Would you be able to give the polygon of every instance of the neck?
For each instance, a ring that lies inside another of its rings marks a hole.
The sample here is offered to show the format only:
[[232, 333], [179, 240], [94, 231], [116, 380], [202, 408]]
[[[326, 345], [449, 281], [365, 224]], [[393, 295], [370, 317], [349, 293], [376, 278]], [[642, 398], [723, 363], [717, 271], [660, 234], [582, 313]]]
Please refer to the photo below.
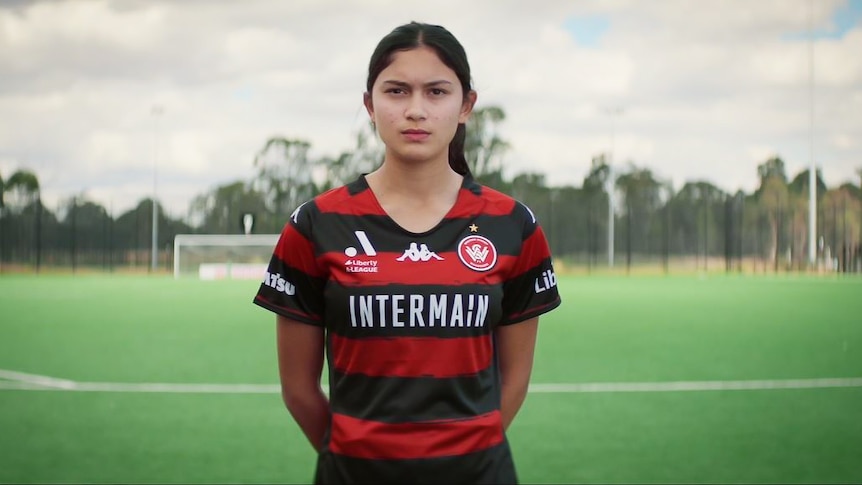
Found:
[[394, 163], [390, 161], [384, 161], [380, 168], [368, 175], [376, 187], [391, 195], [397, 196], [401, 195], [420, 200], [438, 197], [453, 191], [457, 192], [461, 185], [463, 178], [460, 174], [453, 171], [447, 160], [440, 163], [419, 163], [415, 164], [403, 163]]
[[440, 222], [456, 203], [463, 177], [452, 170], [446, 160], [441, 163], [429, 161], [425, 163], [400, 163], [387, 159], [379, 169], [366, 176], [366, 180], [375, 197], [382, 208], [393, 221], [405, 230], [415, 233], [423, 233], [432, 229]]

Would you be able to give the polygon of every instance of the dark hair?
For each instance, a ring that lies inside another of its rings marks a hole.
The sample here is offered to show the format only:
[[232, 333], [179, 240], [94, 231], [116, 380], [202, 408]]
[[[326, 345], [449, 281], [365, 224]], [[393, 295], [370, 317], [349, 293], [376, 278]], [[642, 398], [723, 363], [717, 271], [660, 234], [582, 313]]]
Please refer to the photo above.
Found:
[[[454, 71], [461, 85], [465, 100], [472, 89], [471, 84], [470, 68], [465, 51], [456, 38], [447, 30], [441, 26], [415, 22], [396, 27], [379, 42], [370, 59], [367, 82], [367, 92], [371, 93], [373, 85], [380, 73], [391, 64], [393, 54], [398, 51], [408, 50], [423, 46], [433, 49], [444, 64]], [[466, 126], [460, 122], [450, 143], [448, 157], [451, 168], [460, 175], [472, 176], [465, 157], [464, 148], [466, 137]]]

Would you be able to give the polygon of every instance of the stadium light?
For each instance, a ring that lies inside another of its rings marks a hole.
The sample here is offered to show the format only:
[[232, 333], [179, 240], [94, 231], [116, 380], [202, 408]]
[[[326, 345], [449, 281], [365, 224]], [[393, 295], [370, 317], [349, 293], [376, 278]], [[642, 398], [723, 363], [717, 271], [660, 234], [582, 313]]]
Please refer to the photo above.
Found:
[[151, 271], [156, 272], [158, 265], [158, 209], [156, 200], [157, 194], [157, 177], [158, 155], [158, 123], [159, 117], [164, 111], [161, 105], [154, 105], [151, 112], [154, 118], [153, 162], [153, 184], [152, 207], [152, 228], [151, 251]]
[[614, 267], [614, 245], [615, 239], [614, 235], [615, 215], [614, 184], [615, 186], [614, 167], [615, 120], [617, 116], [623, 113], [622, 107], [615, 107], [604, 110], [610, 116], [611, 122], [611, 132], [610, 149], [608, 165], [608, 176], [606, 182], [606, 190], [608, 194], [608, 261], [609, 267]]

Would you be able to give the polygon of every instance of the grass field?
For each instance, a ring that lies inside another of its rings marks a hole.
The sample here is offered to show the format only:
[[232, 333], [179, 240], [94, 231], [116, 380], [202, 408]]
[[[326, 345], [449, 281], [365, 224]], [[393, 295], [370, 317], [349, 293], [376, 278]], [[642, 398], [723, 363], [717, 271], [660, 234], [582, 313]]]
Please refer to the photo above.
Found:
[[[521, 480], [530, 483], [862, 483], [862, 280], [855, 278], [712, 276], [705, 277], [559, 277], [564, 305], [542, 319], [531, 393], [509, 433]], [[277, 393], [273, 315], [251, 304], [257, 282], [175, 280], [160, 276], [5, 275], [0, 278], [0, 483], [299, 483], [311, 481], [315, 456], [284, 408]]]

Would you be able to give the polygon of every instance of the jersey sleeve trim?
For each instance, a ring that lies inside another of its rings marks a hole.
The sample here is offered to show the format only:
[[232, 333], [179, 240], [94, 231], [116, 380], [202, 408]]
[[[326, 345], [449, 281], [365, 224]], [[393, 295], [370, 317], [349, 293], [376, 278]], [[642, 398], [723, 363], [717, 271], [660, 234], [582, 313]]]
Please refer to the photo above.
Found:
[[253, 303], [272, 312], [287, 318], [303, 323], [320, 327], [324, 326], [323, 322], [319, 317], [315, 317], [288, 307], [276, 304], [267, 300], [260, 295], [254, 297]]
[[556, 308], [561, 304], [561, 300], [558, 295], [553, 301], [540, 306], [529, 309], [523, 312], [511, 315], [499, 323], [499, 326], [503, 326], [516, 324], [547, 313]]

